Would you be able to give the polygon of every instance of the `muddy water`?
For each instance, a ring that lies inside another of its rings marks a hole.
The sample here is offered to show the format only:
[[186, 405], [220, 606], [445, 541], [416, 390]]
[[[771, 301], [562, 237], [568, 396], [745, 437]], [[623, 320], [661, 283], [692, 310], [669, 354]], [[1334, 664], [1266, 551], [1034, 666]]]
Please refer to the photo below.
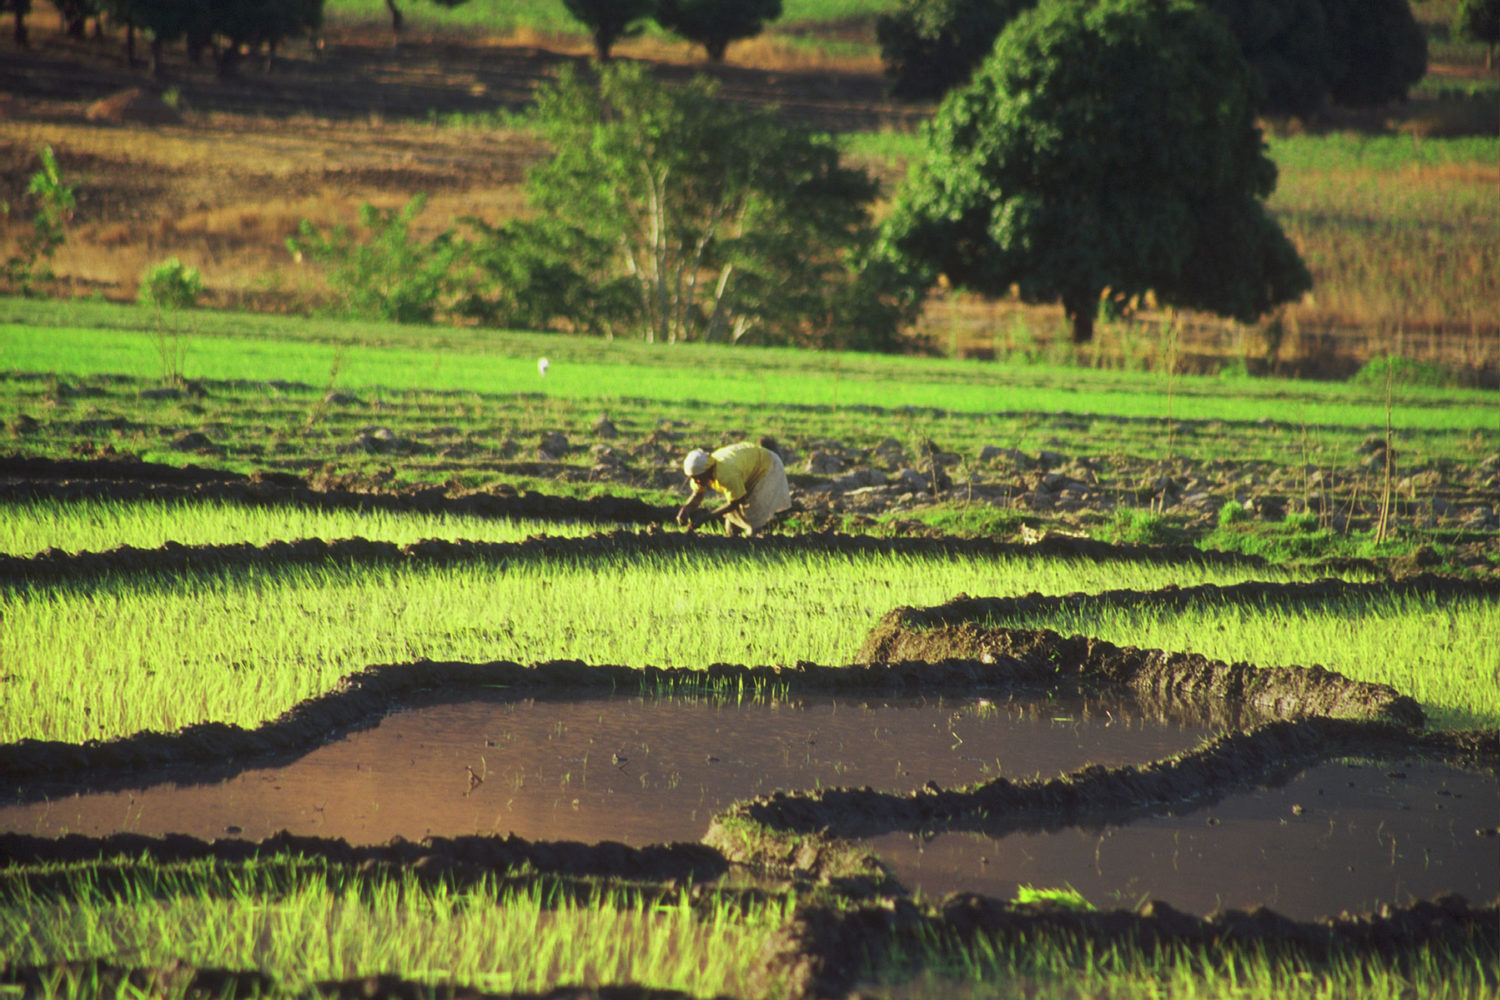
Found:
[[1158, 899], [1194, 914], [1264, 905], [1297, 919], [1368, 911], [1455, 891], [1473, 903], [1488, 902], [1500, 894], [1500, 840], [1493, 834], [1500, 817], [1500, 783], [1495, 776], [1424, 763], [1375, 766], [1330, 763], [1307, 770], [1284, 785], [1243, 793], [1182, 816], [1140, 820], [1125, 826], [990, 838], [974, 834], [944, 833], [926, 840], [902, 832], [869, 842], [905, 885], [933, 896], [962, 889], [1011, 899], [1021, 883], [1043, 888], [1071, 885], [1099, 908], [1132, 907], [1146, 899]]
[[709, 699], [613, 698], [569, 701], [496, 699], [411, 707], [276, 769], [250, 770], [217, 784], [86, 793], [59, 790], [49, 801], [0, 808], [0, 830], [41, 834], [130, 832], [258, 839], [281, 830], [366, 843], [431, 835], [514, 834], [530, 839], [614, 840], [636, 845], [702, 838], [712, 814], [736, 800], [778, 790], [853, 785], [908, 792], [930, 780], [949, 786], [995, 777], [1048, 777], [1092, 763], [1111, 765], [1149, 761], [1186, 749], [1211, 733], [1207, 722], [1144, 714], [1129, 700], [1008, 701], [913, 699], [872, 702], [807, 698], [734, 703]]

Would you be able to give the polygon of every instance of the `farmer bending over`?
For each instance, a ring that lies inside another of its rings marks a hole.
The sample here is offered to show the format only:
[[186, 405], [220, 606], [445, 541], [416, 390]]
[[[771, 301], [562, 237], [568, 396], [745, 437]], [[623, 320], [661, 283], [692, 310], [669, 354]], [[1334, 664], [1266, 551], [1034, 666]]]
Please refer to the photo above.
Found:
[[689, 512], [700, 505], [710, 489], [723, 494], [729, 502], [709, 515], [724, 519], [726, 534], [733, 536], [740, 533], [750, 537], [778, 512], [792, 506], [783, 462], [775, 452], [750, 442], [739, 442], [710, 453], [701, 449], [692, 451], [684, 460], [684, 471], [693, 483], [693, 496], [678, 510], [676, 522], [693, 530], [698, 526], [692, 520]]

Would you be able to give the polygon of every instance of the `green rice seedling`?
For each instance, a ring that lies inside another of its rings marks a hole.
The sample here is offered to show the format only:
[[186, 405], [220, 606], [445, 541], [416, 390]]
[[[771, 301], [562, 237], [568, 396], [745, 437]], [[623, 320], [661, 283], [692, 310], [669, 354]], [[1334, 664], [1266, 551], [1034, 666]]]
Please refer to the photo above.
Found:
[[[103, 959], [146, 968], [180, 962], [197, 967], [261, 970], [289, 994], [303, 994], [315, 981], [391, 974], [434, 988], [469, 986], [493, 993], [543, 993], [562, 984], [629, 983], [715, 995], [745, 994], [756, 957], [790, 914], [795, 898], [771, 896], [749, 908], [720, 896], [692, 904], [686, 894], [656, 898], [625, 887], [601, 887], [582, 896], [558, 893], [556, 884], [540, 879], [504, 885], [491, 878], [466, 887], [419, 881], [407, 873], [364, 879], [288, 859], [269, 859], [238, 866], [129, 866], [104, 889], [87, 865], [71, 870], [67, 885], [40, 895], [28, 888], [24, 874], [8, 873], [0, 900], [0, 966]], [[60, 995], [87, 995], [88, 984], [65, 979]]]
[[1077, 890], [1070, 885], [1059, 888], [1041, 888], [1023, 884], [1018, 887], [1014, 898], [1016, 903], [1046, 903], [1081, 911], [1091, 911], [1097, 909]]
[[1500, 630], [1500, 605], [1478, 597], [1442, 601], [1427, 594], [1391, 598], [1351, 597], [1312, 607], [1278, 606], [1273, 600], [1263, 604], [1202, 604], [1180, 612], [1146, 607], [1091, 606], [1087, 610], [1023, 615], [990, 623], [1015, 627], [1041, 627], [1102, 638], [1118, 644], [1198, 653], [1231, 662], [1248, 662], [1264, 667], [1298, 664], [1326, 666], [1356, 680], [1388, 684], [1421, 702], [1434, 728], [1492, 728], [1500, 724], [1500, 649], [1492, 639]]
[[162, 580], [107, 581], [95, 586], [0, 595], [0, 654], [13, 695], [0, 722], [0, 741], [32, 737], [75, 740], [125, 735], [141, 729], [170, 730], [206, 719], [255, 726], [368, 665], [421, 659], [474, 661], [576, 659], [594, 663], [694, 667], [716, 662], [757, 664], [848, 663], [879, 616], [895, 606], [937, 604], [959, 593], [1069, 592], [1207, 582], [1232, 583], [1257, 575], [1248, 570], [1023, 558], [720, 554], [685, 553], [672, 556], [541, 561], [417, 568], [294, 568], [279, 572], [248, 571]]
[[362, 538], [405, 545], [426, 539], [516, 542], [536, 534], [579, 535], [598, 528], [589, 524], [503, 520], [445, 514], [426, 514], [384, 511], [325, 511], [302, 507], [253, 507], [226, 502], [85, 500], [81, 501], [40, 500], [18, 504], [0, 504], [0, 552], [26, 556], [49, 548], [101, 552], [121, 545], [155, 549], [168, 541], [188, 546], [245, 543], [256, 545], [305, 538], [330, 539]]
[[1082, 997], [1108, 997], [1123, 1000], [1405, 1000], [1413, 997], [1476, 1000], [1492, 996], [1500, 977], [1500, 969], [1473, 948], [1419, 947], [1406, 954], [1383, 956], [1340, 955], [1327, 962], [1270, 954], [1264, 946], [1198, 949], [1178, 945], [1150, 955], [1129, 947], [1099, 945], [1062, 936], [1038, 934], [1004, 939], [979, 936], [968, 942], [926, 941], [890, 957], [890, 964], [877, 981], [900, 984], [901, 995], [950, 997], [961, 1000], [1014, 993], [1036, 1000], [1077, 1000]]

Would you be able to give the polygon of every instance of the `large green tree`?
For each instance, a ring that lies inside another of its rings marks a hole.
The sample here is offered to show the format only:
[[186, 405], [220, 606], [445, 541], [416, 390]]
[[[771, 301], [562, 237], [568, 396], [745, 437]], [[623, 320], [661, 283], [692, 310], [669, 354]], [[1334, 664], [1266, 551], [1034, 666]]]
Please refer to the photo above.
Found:
[[562, 0], [570, 15], [590, 29], [598, 61], [609, 61], [612, 46], [620, 39], [640, 34], [644, 21], [650, 18], [656, 7], [656, 0]]
[[[1255, 74], [1260, 90], [1260, 109], [1266, 113], [1304, 115], [1316, 112], [1329, 101], [1352, 106], [1380, 104], [1401, 97], [1426, 71], [1426, 45], [1407, 0], [1197, 0], [1225, 20]], [[1004, 26], [1036, 0], [903, 0], [897, 9], [876, 23], [886, 71], [896, 97], [935, 98], [965, 81], [989, 53]]]
[[[403, 32], [405, 24], [405, 16], [395, 0], [384, 0], [390, 17], [393, 34], [399, 35]], [[467, 0], [431, 0], [438, 5], [447, 8], [457, 7], [467, 2]]]
[[681, 37], [703, 46], [711, 62], [722, 63], [730, 42], [759, 35], [764, 29], [765, 24], [780, 17], [782, 12], [782, 0], [659, 0], [655, 20], [665, 29]]
[[1462, 0], [1452, 26], [1453, 32], [1458, 38], [1481, 42], [1486, 46], [1486, 69], [1492, 68], [1495, 49], [1500, 43], [1500, 0]]
[[1311, 285], [1309, 273], [1262, 203], [1277, 179], [1255, 122], [1250, 74], [1223, 22], [1187, 0], [1050, 0], [1014, 21], [968, 86], [948, 94], [925, 133], [926, 153], [902, 189], [884, 230], [888, 252], [932, 276], [943, 273], [954, 283], [998, 298], [1016, 289], [1025, 302], [1063, 301], [1076, 343], [1090, 341], [1102, 292], [1128, 296], [1153, 292], [1161, 304], [1208, 310], [1250, 322], [1277, 304], [1298, 298]]
[[741, 108], [718, 100], [716, 84], [702, 77], [680, 86], [660, 85], [641, 64], [599, 65], [596, 81], [569, 70], [537, 96], [534, 122], [555, 153], [529, 171], [525, 193], [537, 221], [484, 230], [488, 238], [471, 255], [501, 287], [499, 293], [470, 297], [469, 310], [502, 321], [513, 315], [534, 325], [562, 325], [611, 333], [639, 330], [653, 343], [693, 340], [871, 347], [889, 346], [915, 298], [891, 281], [890, 269], [862, 268], [862, 251], [874, 242], [867, 209], [878, 188], [866, 174], [843, 166], [832, 141], [781, 125], [771, 111]]
[[1001, 31], [1018, 13], [1034, 5], [1035, 0], [902, 0], [894, 10], [877, 17], [876, 32], [891, 95], [908, 100], [937, 99], [950, 90], [967, 82], [974, 69], [987, 57]]

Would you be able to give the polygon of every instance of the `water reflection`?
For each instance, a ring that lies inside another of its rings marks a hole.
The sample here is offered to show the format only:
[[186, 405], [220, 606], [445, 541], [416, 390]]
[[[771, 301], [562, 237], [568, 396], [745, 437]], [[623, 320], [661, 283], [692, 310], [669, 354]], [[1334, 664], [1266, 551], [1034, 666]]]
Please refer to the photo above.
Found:
[[575, 700], [495, 698], [411, 707], [281, 767], [249, 770], [211, 784], [81, 793], [59, 788], [50, 800], [0, 808], [0, 830], [41, 834], [129, 832], [260, 839], [280, 830], [367, 843], [431, 835], [514, 834], [531, 839], [616, 840], [635, 845], [702, 838], [711, 816], [734, 801], [774, 791], [846, 785], [907, 792], [931, 780], [950, 787], [1004, 775], [1013, 779], [1048, 777], [1090, 764], [1144, 763], [1184, 750], [1212, 733], [1210, 722], [1185, 714], [1143, 709], [1128, 698], [1006, 700], [913, 698], [872, 701], [826, 698], [725, 700], [636, 696]]

